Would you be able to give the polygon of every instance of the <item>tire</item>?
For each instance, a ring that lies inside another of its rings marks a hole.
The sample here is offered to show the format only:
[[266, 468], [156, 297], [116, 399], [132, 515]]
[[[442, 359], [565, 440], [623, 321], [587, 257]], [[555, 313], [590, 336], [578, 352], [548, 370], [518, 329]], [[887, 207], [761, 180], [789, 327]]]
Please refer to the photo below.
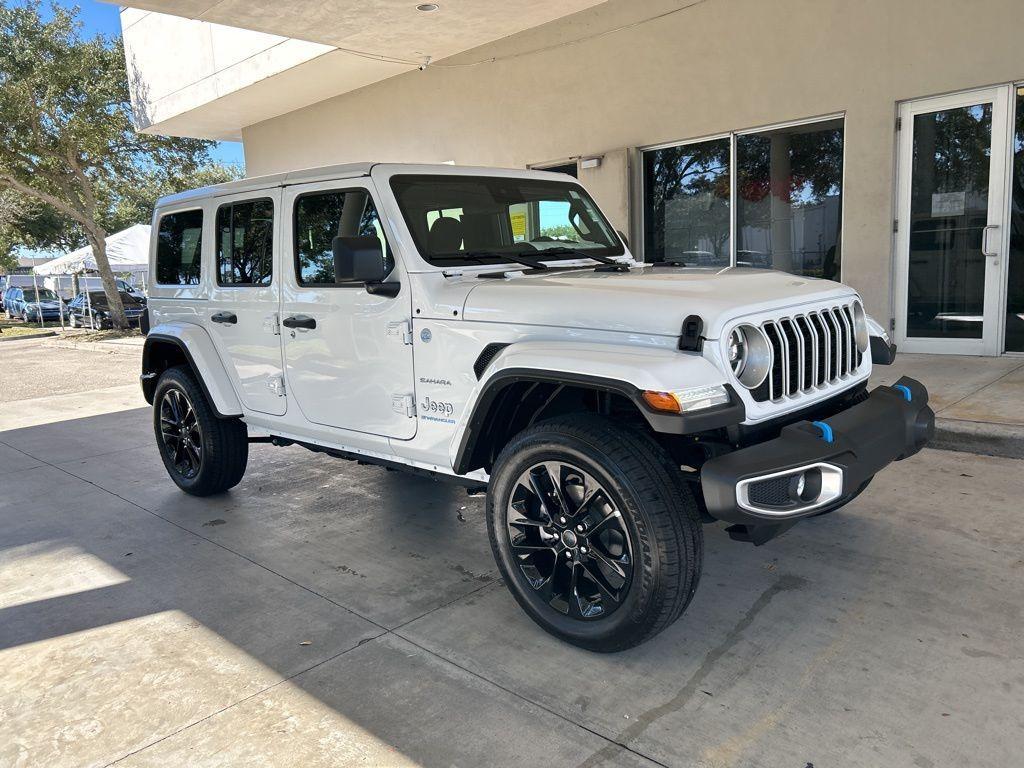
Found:
[[649, 435], [592, 415], [577, 415], [542, 422], [516, 435], [499, 455], [491, 474], [487, 500], [487, 520], [490, 544], [504, 582], [525, 612], [547, 632], [567, 642], [596, 652], [616, 652], [638, 645], [665, 629], [681, 615], [694, 595], [700, 577], [703, 552], [702, 526], [697, 505], [686, 484], [673, 481], [674, 467], [666, 454]]
[[70, 312], [68, 320], [69, 327], [73, 328], [77, 328], [76, 322], [75, 315]]
[[164, 465], [172, 480], [185, 492], [195, 496], [206, 496], [226, 491], [239, 483], [246, 469], [248, 453], [247, 427], [239, 418], [223, 419], [216, 416], [203, 391], [189, 369], [182, 365], [167, 369], [159, 379], [153, 398], [154, 432]]

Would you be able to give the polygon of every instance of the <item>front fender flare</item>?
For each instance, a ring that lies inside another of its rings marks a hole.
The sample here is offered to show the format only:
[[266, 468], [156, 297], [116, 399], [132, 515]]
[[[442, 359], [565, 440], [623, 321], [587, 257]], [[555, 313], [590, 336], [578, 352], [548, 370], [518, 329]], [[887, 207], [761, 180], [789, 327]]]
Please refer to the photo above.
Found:
[[[745, 420], [745, 409], [741, 399], [719, 370], [709, 361], [699, 355], [666, 348], [630, 347], [596, 343], [522, 342], [508, 346], [498, 354], [486, 369], [481, 380], [470, 395], [467, 410], [453, 443], [452, 466], [459, 475], [469, 471], [475, 446], [484, 434], [489, 412], [503, 389], [521, 381], [550, 382], [621, 394], [635, 404], [653, 431], [665, 434], [691, 434], [736, 424]], [[653, 410], [641, 396], [644, 390], [661, 391], [723, 384], [731, 397], [728, 404], [689, 414], [670, 414]]]
[[145, 340], [142, 363], [142, 386], [147, 402], [152, 403], [157, 380], [163, 369], [159, 361], [163, 356], [157, 353], [161, 346], [169, 344], [177, 348], [188, 363], [218, 417], [229, 418], [243, 415], [242, 407], [228, 375], [210, 337], [204, 327], [188, 324], [162, 324], [152, 328]]

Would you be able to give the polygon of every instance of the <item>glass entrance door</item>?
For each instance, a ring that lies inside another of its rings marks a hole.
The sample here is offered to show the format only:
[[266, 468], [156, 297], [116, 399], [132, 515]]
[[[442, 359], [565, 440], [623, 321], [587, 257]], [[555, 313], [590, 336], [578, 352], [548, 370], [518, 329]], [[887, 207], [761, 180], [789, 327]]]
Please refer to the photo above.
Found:
[[1008, 242], [1007, 175], [1010, 155], [1009, 88], [991, 88], [958, 95], [921, 100], [904, 104], [900, 108], [899, 161], [900, 174], [897, 225], [897, 341], [905, 351], [995, 355], [1001, 352], [1001, 308], [1004, 299], [1002, 269]]

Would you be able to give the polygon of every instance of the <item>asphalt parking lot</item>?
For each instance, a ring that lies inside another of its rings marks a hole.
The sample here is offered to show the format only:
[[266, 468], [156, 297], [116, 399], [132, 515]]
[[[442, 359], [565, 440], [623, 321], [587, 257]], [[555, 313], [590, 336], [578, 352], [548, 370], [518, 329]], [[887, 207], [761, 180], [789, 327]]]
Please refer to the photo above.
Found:
[[[720, 527], [706, 527], [705, 574], [693, 604], [677, 624], [641, 648], [615, 655], [594, 655], [557, 642], [532, 625], [496, 579], [479, 501], [456, 488], [289, 448], [253, 445], [246, 477], [231, 494], [199, 500], [180, 493], [163, 472], [135, 378], [139, 365], [133, 354], [85, 351], [78, 383], [45, 391], [4, 386], [0, 393], [0, 766], [202, 765], [647, 766], [968, 766], [1008, 768], [1024, 755], [1024, 529], [1021, 525], [1022, 462], [931, 449], [890, 469], [842, 512], [805, 522], [763, 548], [731, 542]], [[37, 342], [8, 342], [0, 357], [58, 376], [64, 353]]]

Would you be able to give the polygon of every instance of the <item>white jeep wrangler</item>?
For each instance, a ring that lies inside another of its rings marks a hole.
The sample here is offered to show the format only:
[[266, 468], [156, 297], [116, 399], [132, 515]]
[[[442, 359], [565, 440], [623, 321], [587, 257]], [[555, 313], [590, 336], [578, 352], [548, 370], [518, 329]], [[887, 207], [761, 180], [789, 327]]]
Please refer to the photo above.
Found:
[[613, 652], [642, 642], [672, 623], [690, 603], [702, 571], [702, 524], [725, 520], [733, 538], [761, 544], [802, 518], [833, 511], [857, 496], [884, 465], [917, 452], [930, 438], [934, 423], [925, 387], [909, 378], [866, 392], [872, 362], [889, 363], [895, 351], [882, 329], [866, 316], [857, 292], [841, 284], [758, 269], [696, 269], [679, 262], [638, 263], [585, 190], [569, 176], [545, 172], [365, 163], [281, 174], [187, 192], [160, 199], [153, 221], [152, 276], [142, 380], [166, 470], [183, 491], [201, 496], [225, 491], [242, 480], [250, 441], [299, 446], [334, 456], [424, 473], [487, 493], [487, 521], [493, 553], [508, 588], [530, 617], [550, 633], [587, 649]]

